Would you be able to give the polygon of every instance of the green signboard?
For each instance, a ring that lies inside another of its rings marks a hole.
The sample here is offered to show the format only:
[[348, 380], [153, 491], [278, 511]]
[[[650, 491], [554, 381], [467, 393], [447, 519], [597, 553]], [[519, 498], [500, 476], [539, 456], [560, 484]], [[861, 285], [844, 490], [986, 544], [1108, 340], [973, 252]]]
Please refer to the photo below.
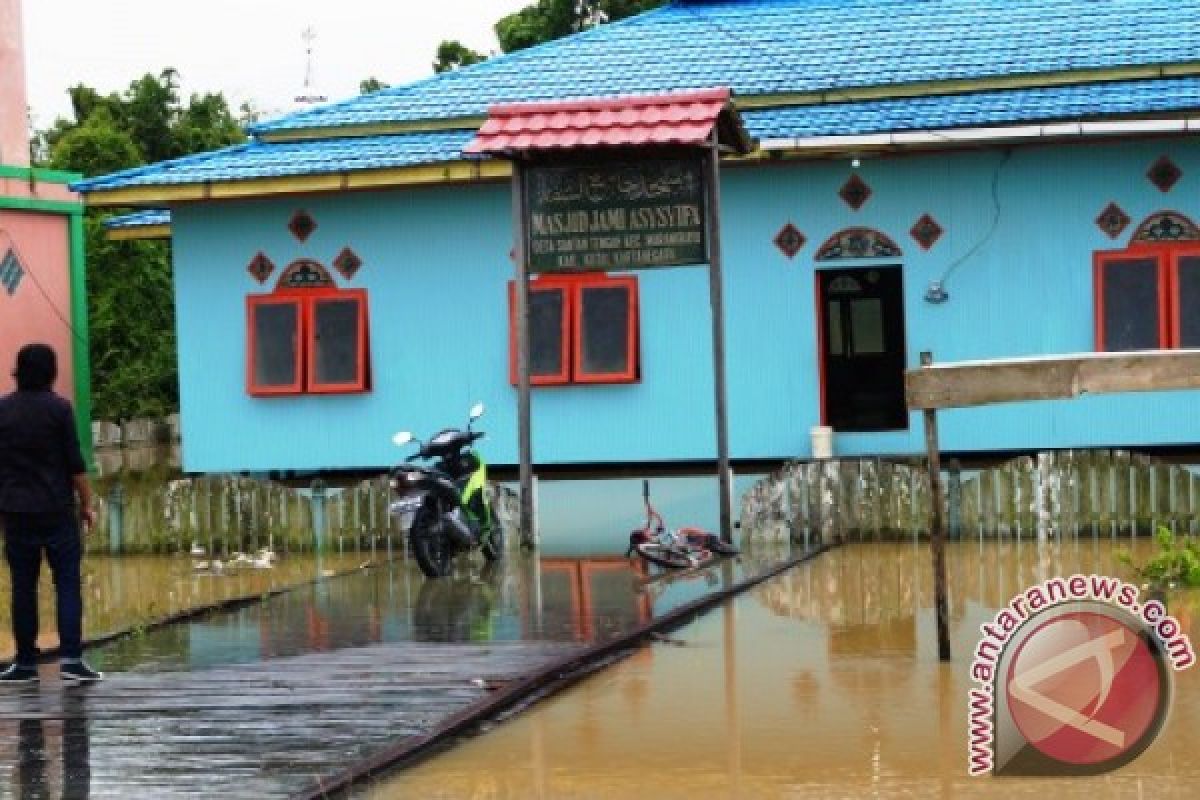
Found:
[[620, 270], [702, 264], [707, 262], [706, 234], [707, 216], [703, 161], [700, 157], [560, 165], [532, 165], [526, 168], [528, 244], [528, 271], [536, 273]]

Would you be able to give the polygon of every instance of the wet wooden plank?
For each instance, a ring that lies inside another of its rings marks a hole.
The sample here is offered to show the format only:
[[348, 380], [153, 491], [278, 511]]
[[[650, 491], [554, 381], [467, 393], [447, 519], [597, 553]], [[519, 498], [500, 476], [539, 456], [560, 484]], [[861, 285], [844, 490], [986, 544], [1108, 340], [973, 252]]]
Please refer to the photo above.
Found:
[[[11, 777], [24, 751], [62, 752], [65, 764], [71, 752], [83, 752], [90, 767], [90, 797], [152, 797], [156, 798], [213, 797], [285, 798], [398, 740], [424, 736], [455, 715], [530, 674], [583, 650], [578, 644], [538, 642], [440, 644], [404, 642], [305, 655], [250, 664], [180, 672], [129, 672], [112, 674], [104, 682], [83, 688], [61, 685], [53, 667], [44, 667], [42, 685], [0, 693], [0, 740], [11, 744], [0, 747], [0, 786]], [[70, 769], [50, 764], [48, 781], [71, 784]], [[43, 749], [38, 738], [52, 742]]]
[[1086, 394], [1094, 394], [1200, 388], [1200, 350], [1172, 350], [1129, 353], [1105, 353], [956, 363], [910, 370], [904, 373], [908, 408], [916, 410], [968, 407], [1004, 402], [1071, 398]]

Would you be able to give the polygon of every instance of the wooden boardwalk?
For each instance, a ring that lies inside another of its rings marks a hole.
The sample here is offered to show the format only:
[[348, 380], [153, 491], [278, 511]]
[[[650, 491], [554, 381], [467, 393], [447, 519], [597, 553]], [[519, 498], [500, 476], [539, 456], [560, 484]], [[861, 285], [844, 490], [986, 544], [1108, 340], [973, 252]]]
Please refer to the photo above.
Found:
[[574, 644], [541, 641], [474, 644], [395, 643], [311, 654], [244, 665], [185, 672], [121, 672], [94, 686], [72, 687], [59, 683], [56, 666], [44, 667], [41, 685], [0, 691], [0, 797], [129, 798], [284, 798], [404, 737], [421, 735], [449, 716], [520, 676], [582, 649]]

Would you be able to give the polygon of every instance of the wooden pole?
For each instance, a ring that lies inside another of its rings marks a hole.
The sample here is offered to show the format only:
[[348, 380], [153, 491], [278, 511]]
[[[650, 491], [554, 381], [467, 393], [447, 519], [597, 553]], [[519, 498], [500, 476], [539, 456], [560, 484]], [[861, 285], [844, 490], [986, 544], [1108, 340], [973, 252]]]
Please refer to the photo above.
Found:
[[[945, 557], [945, 523], [942, 504], [940, 458], [936, 410], [924, 409], [924, 418], [931, 497], [931, 545], [934, 580], [939, 660], [950, 661], [950, 645], [948, 627], [948, 612]], [[921, 352], [920, 361], [922, 367], [930, 367], [933, 362], [932, 352]]]
[[529, 297], [526, 206], [524, 166], [522, 161], [514, 161], [512, 175], [513, 207], [515, 239], [514, 256], [516, 269], [515, 314], [516, 320], [518, 391], [518, 446], [520, 494], [519, 498], [521, 547], [532, 548], [536, 543], [532, 456]]
[[720, 534], [723, 542], [732, 543], [732, 485], [728, 436], [726, 376], [721, 238], [720, 233], [720, 154], [716, 131], [714, 127], [712, 144], [707, 161], [708, 229], [708, 246], [713, 348], [713, 362], [719, 490], [720, 500]]

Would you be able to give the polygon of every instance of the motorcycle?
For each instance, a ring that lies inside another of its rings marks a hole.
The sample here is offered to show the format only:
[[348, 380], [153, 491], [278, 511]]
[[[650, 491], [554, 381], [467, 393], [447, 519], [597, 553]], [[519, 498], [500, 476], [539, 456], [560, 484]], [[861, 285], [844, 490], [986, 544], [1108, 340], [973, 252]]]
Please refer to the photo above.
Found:
[[[471, 410], [466, 430], [444, 429], [423, 443], [407, 430], [397, 433], [391, 441], [400, 448], [416, 442], [420, 449], [391, 471], [390, 486], [396, 498], [389, 508], [391, 514], [408, 533], [414, 557], [423, 573], [429, 577], [444, 577], [450, 573], [453, 561], [459, 554], [479, 548], [489, 562], [498, 560], [504, 552], [504, 531], [486, 496], [487, 466], [473, 446], [485, 434], [472, 430], [473, 423], [484, 414], [484, 405], [476, 404]], [[413, 461], [432, 461], [432, 465], [416, 465]]]

